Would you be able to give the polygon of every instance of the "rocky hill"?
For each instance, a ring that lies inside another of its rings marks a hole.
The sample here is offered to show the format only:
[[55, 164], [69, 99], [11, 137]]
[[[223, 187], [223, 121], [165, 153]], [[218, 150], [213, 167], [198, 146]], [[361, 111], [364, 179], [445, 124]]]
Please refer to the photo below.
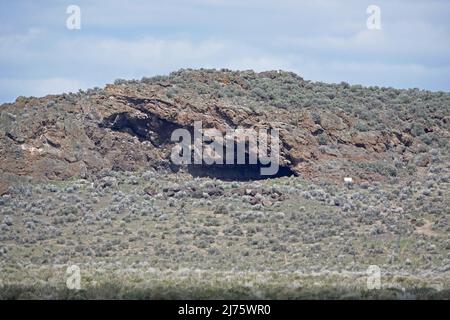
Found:
[[96, 89], [83, 92], [38, 98], [19, 97], [15, 103], [2, 105], [0, 111], [0, 170], [8, 173], [53, 179], [65, 179], [71, 177], [88, 177], [102, 170], [142, 170], [150, 167], [170, 169], [171, 132], [177, 128], [191, 128], [194, 121], [202, 121], [204, 126], [223, 130], [240, 126], [247, 128], [267, 127], [280, 129], [282, 165], [286, 167], [285, 174], [296, 174], [306, 178], [323, 177], [341, 180], [342, 175], [356, 175], [357, 180], [379, 180], [386, 176], [408, 176], [420, 174], [432, 164], [432, 151], [448, 155], [450, 134], [450, 93], [434, 92], [415, 89], [405, 90], [373, 87], [365, 88], [357, 85], [312, 83], [292, 73], [279, 71], [257, 73], [249, 71], [182, 70], [163, 77], [144, 78], [140, 81], [117, 81], [103, 89]]
[[[118, 297], [195, 298], [263, 298], [360, 297], [397, 298], [450, 297], [450, 277], [450, 93], [311, 82], [289, 72], [275, 71], [256, 73], [252, 71], [180, 70], [169, 75], [130, 81], [118, 80], [113, 84], [83, 92], [34, 98], [18, 97], [16, 103], [0, 105], [0, 298], [59, 297], [114, 298]], [[234, 128], [279, 128], [281, 142], [280, 169], [277, 175], [264, 179], [250, 165], [180, 166], [171, 163], [171, 133], [178, 128], [192, 129], [194, 121], [202, 121], [204, 127], [224, 131]], [[81, 267], [83, 291], [68, 291], [65, 286], [66, 268], [72, 265]], [[382, 291], [366, 291], [366, 269], [375, 264], [382, 272]], [[352, 178], [353, 183], [344, 183], [345, 177]]]

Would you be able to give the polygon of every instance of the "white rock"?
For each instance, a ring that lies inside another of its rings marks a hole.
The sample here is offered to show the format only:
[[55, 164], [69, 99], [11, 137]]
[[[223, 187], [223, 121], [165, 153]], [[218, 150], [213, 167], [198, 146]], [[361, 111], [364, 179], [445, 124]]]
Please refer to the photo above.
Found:
[[347, 184], [351, 184], [353, 181], [354, 180], [350, 177], [344, 177], [344, 182]]

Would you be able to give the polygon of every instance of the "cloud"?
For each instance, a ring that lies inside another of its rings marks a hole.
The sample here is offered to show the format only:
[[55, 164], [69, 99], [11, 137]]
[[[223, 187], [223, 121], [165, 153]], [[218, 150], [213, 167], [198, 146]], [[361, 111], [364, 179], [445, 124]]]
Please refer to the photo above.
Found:
[[0, 101], [6, 101], [18, 95], [30, 95], [69, 90], [75, 91], [74, 87], [101, 86], [118, 78], [137, 78], [170, 72], [177, 69], [206, 67], [255, 70], [282, 69], [296, 72], [306, 79], [334, 82], [345, 81], [364, 84], [403, 87], [415, 86], [436, 90], [450, 90], [450, 2], [439, 0], [423, 1], [381, 0], [376, 2], [381, 7], [382, 31], [366, 30], [367, 4], [356, 0], [340, 1], [334, 0], [306, 1], [286, 0], [276, 1], [199, 0], [185, 1], [177, 0], [168, 2], [138, 0], [126, 3], [117, 0], [77, 1], [82, 11], [82, 30], [72, 31], [65, 28], [66, 5], [43, 0], [39, 2], [1, 2], [0, 7], [0, 72], [1, 78]]

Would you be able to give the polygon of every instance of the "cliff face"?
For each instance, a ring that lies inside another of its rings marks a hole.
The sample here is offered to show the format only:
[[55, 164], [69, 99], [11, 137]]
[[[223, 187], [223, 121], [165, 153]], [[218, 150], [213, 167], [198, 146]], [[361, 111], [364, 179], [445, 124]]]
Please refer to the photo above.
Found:
[[[276, 128], [280, 130], [282, 172], [311, 178], [318, 177], [341, 180], [343, 175], [353, 175], [358, 180], [378, 180], [390, 176], [408, 176], [421, 174], [421, 169], [432, 164], [432, 151], [447, 156], [450, 134], [450, 94], [414, 90], [399, 90], [388, 88], [365, 88], [344, 83], [333, 85], [307, 82], [293, 73], [272, 71], [260, 73], [205, 70], [182, 70], [165, 77], [157, 77], [135, 81], [117, 81], [103, 89], [97, 89], [79, 93], [48, 96], [41, 98], [18, 98], [15, 103], [1, 105], [0, 110], [0, 169], [3, 173], [53, 179], [66, 179], [72, 177], [90, 177], [105, 169], [132, 171], [150, 168], [174, 170], [170, 162], [170, 154], [173, 144], [170, 140], [171, 133], [178, 128], [192, 129], [194, 121], [202, 121], [204, 127], [217, 129], [223, 132], [231, 128]], [[201, 167], [194, 174], [203, 174]]]

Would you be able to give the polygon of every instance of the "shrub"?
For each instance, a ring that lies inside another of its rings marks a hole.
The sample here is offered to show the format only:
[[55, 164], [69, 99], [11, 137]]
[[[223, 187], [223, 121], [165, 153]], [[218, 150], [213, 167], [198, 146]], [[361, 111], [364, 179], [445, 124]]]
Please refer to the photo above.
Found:
[[355, 125], [354, 128], [357, 130], [362, 132], [369, 131], [369, 127], [368, 126], [365, 122], [358, 120]]
[[420, 136], [425, 133], [424, 128], [421, 124], [415, 123], [414, 122], [411, 126], [411, 134], [416, 137]]

